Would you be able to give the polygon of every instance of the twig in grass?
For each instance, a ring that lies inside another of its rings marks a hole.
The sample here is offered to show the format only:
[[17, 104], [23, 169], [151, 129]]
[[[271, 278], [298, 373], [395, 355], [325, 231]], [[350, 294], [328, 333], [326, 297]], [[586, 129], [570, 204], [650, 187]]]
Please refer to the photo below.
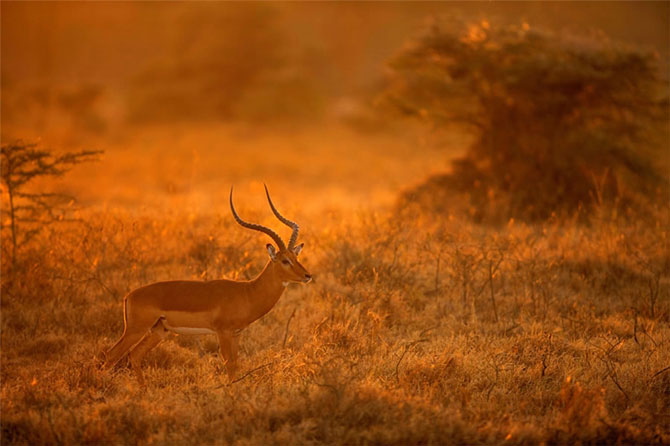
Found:
[[624, 338], [619, 339], [616, 343], [609, 343], [609, 341], [605, 338], [603, 337], [608, 344], [610, 344], [610, 348], [608, 349], [606, 353], [609, 358], [609, 355], [619, 347], [625, 340]]
[[495, 297], [493, 281], [494, 276], [499, 266], [502, 261], [502, 257], [498, 262], [494, 268], [493, 264], [493, 260], [489, 260], [488, 268], [489, 278], [490, 296], [494, 314], [496, 324], [499, 320], [496, 302]]
[[273, 364], [276, 361], [272, 361], [272, 362], [267, 363], [257, 367], [249, 371], [242, 376], [232, 381], [230, 384], [234, 384], [241, 381], [255, 372], [262, 369], [267, 367]]
[[402, 361], [409, 350], [411, 348], [417, 344], [423, 342], [428, 342], [428, 339], [423, 338], [406, 344], [404, 349], [395, 367], [395, 378], [398, 383], [399, 381], [399, 366]]
[[642, 333], [650, 339], [654, 346], [655, 347], [657, 348], [658, 346], [657, 342], [654, 339], [648, 332], [646, 327], [644, 324], [640, 324], [640, 328]]
[[626, 399], [627, 403], [630, 403], [630, 399], [627, 393], [620, 384], [616, 375], [616, 368], [609, 356], [609, 353], [606, 353], [606, 357], [601, 359], [604, 363], [607, 370], [606, 376], [610, 378], [617, 388], [619, 389]]
[[56, 444], [61, 445], [63, 444], [61, 437], [57, 432], [54, 425], [51, 406], [48, 406], [46, 412], [48, 424], [50, 428], [52, 434], [56, 442]]
[[664, 368], [653, 374], [649, 379], [650, 380], [652, 380], [658, 376], [665, 372], [670, 371], [670, 366], [668, 366]]
[[630, 399], [628, 395], [619, 383], [617, 377], [616, 379], [616, 374], [614, 370], [611, 370], [609, 374], [608, 375], [613, 382], [616, 386], [622, 393], [625, 397], [627, 402], [629, 403]]
[[637, 337], [637, 329], [638, 325], [637, 320], [637, 311], [638, 310], [634, 309], [634, 329], [633, 338], [636, 344], [641, 347]]
[[440, 251], [437, 256], [436, 263], [435, 275], [434, 280], [434, 292], [435, 296], [439, 291], [440, 287], [440, 261], [441, 251]]
[[649, 303], [650, 315], [653, 320], [655, 317], [655, 305], [658, 299], [659, 292], [660, 288], [660, 276], [661, 276], [660, 272], [654, 272], [653, 277], [649, 277]]
[[34, 335], [35, 337], [38, 328], [40, 327], [40, 323], [42, 318], [42, 314], [41, 313], [37, 315], [36, 319], [31, 331], [33, 337]]
[[282, 348], [285, 348], [288, 336], [289, 329], [289, 325], [296, 312], [297, 308], [298, 307], [295, 307], [292, 312], [287, 321], [282, 346]]
[[609, 348], [605, 348], [595, 344], [593, 344], [596, 348], [602, 351], [607, 360], [610, 360], [611, 353], [618, 349], [618, 348], [625, 340], [625, 338], [621, 338], [617, 337], [616, 342], [612, 342], [604, 335], [602, 335], [597, 338], [604, 340], [608, 344]]
[[541, 375], [543, 378], [546, 374], [546, 370], [548, 369], [548, 360], [551, 356], [552, 352], [552, 334], [548, 334], [548, 346], [544, 351], [542, 356], [541, 365], [542, 363]]
[[486, 396], [486, 400], [489, 401], [491, 393], [498, 383], [499, 382], [500, 368], [497, 357], [492, 355], [491, 359], [491, 363], [494, 369], [495, 373], [495, 379], [488, 388]]
[[336, 397], [339, 400], [341, 398], [341, 394], [339, 390], [334, 386], [330, 384], [315, 382], [317, 381], [313, 381], [314, 384], [318, 386], [326, 388], [334, 392]]
[[506, 336], [519, 327], [520, 327], [520, 325], [519, 323], [515, 323], [509, 327], [505, 328], [503, 331], [503, 335]]
[[486, 400], [489, 401], [490, 399], [490, 395], [497, 384], [497, 381], [493, 381], [489, 387], [488, 387], [486, 395]]
[[318, 333], [320, 328], [330, 319], [328, 318], [330, 317], [326, 316], [316, 325], [314, 329], [314, 333], [316, 334]]
[[432, 326], [425, 329], [420, 332], [420, 336], [422, 337], [426, 335], [429, 332], [440, 327], [440, 325], [438, 324], [433, 326]]
[[252, 369], [240, 377], [234, 380], [227, 384], [222, 384], [218, 386], [215, 387], [216, 389], [229, 386], [236, 383], [241, 381], [249, 376], [255, 372], [271, 365], [275, 363], [277, 361], [271, 361], [271, 362], [264, 364], [253, 369]]

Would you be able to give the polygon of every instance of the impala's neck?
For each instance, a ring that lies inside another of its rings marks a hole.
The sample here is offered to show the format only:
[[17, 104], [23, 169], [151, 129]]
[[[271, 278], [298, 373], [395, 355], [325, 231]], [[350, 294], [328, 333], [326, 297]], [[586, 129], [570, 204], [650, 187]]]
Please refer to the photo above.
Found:
[[276, 265], [270, 260], [259, 275], [249, 282], [251, 289], [252, 298], [256, 301], [251, 316], [253, 321], [261, 317], [270, 311], [275, 305], [281, 296], [285, 288], [285, 284], [280, 276]]

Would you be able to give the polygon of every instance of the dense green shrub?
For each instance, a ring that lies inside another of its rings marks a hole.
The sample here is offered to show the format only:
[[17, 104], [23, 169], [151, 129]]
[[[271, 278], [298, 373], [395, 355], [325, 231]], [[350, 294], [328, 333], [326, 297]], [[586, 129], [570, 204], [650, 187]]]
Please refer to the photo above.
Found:
[[422, 198], [425, 203], [435, 203], [443, 187], [467, 192], [478, 217], [543, 219], [553, 214], [590, 208], [606, 201], [629, 205], [639, 191], [648, 196], [659, 191], [663, 181], [654, 160], [659, 154], [658, 147], [667, 146], [667, 101], [654, 54], [612, 43], [602, 36], [576, 38], [535, 29], [524, 23], [520, 26], [496, 26], [484, 21], [476, 24], [437, 23], [398, 54], [391, 63], [392, 75], [385, 99], [397, 111], [424, 120], [438, 131], [449, 129], [454, 124], [466, 127], [475, 137], [465, 156], [455, 161], [451, 173], [430, 181], [410, 194], [416, 200], [427, 194], [435, 196]]

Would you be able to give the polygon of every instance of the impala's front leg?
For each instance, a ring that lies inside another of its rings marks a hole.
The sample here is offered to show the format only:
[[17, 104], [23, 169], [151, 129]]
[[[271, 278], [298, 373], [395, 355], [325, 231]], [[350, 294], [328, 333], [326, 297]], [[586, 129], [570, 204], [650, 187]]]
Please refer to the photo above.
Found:
[[232, 331], [224, 330], [217, 331], [221, 354], [229, 376], [230, 381], [234, 380], [237, 368], [238, 338], [234, 335]]

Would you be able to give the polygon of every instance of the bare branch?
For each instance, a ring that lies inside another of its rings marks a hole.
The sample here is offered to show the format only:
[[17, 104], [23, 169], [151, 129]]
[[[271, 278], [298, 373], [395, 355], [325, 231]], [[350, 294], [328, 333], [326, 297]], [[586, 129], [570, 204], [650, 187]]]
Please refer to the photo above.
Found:
[[[0, 149], [0, 177], [3, 191], [8, 195], [8, 206], [12, 244], [12, 270], [16, 266], [17, 250], [35, 236], [41, 228], [53, 222], [76, 221], [67, 217], [68, 212], [74, 210], [71, 206], [75, 199], [69, 195], [49, 192], [28, 192], [23, 189], [31, 180], [38, 177], [61, 176], [80, 163], [97, 160], [102, 151], [88, 150], [57, 155], [48, 150], [38, 149], [36, 143], [27, 143], [19, 140], [14, 142], [2, 145]], [[27, 224], [41, 226], [23, 228]], [[21, 227], [16, 223], [22, 223]]]
[[289, 329], [289, 325], [292, 319], [295, 315], [297, 308], [298, 307], [295, 307], [292, 312], [287, 321], [282, 346], [282, 348], [285, 348], [288, 336]]
[[400, 364], [409, 350], [416, 345], [423, 342], [427, 342], [430, 340], [426, 338], [422, 338], [424, 339], [420, 339], [410, 342], [406, 344], [402, 353], [395, 367], [395, 377], [397, 382], [399, 382], [399, 368]]

